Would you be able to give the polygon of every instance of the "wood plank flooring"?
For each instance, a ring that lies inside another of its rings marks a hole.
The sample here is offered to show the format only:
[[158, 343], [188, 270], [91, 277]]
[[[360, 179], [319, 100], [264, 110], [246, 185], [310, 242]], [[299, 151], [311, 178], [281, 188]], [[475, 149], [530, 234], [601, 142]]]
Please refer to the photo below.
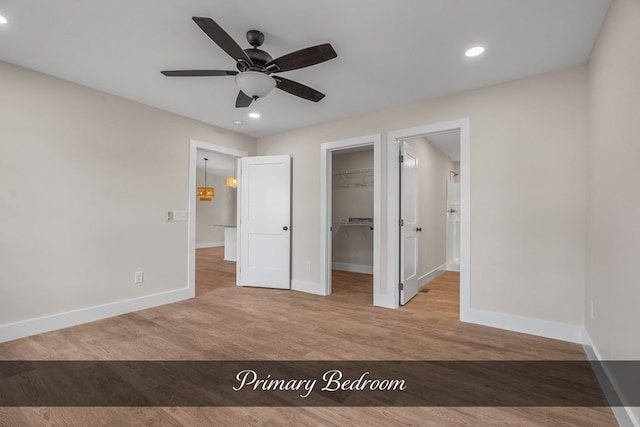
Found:
[[[459, 278], [457, 273], [448, 272], [428, 283], [409, 304], [395, 311], [372, 306], [372, 281], [370, 275], [333, 271], [333, 295], [325, 297], [290, 291], [239, 287], [235, 286], [235, 263], [222, 260], [222, 248], [197, 249], [196, 266], [196, 298], [185, 301], [0, 344], [0, 360], [367, 360], [586, 360], [582, 349], [579, 345], [458, 322]], [[609, 408], [294, 408], [176, 408], [0, 408], [0, 426], [53, 425], [86, 426], [164, 425], [171, 426], [455, 426], [617, 426]]]

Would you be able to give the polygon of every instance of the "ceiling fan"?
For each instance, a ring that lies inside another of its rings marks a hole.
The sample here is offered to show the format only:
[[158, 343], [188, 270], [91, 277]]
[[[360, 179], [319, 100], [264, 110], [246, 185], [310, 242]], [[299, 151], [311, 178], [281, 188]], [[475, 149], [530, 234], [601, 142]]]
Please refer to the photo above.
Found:
[[252, 48], [242, 49], [212, 18], [202, 17], [192, 17], [193, 21], [203, 30], [206, 35], [235, 60], [238, 71], [224, 70], [189, 70], [161, 71], [162, 75], [174, 77], [215, 76], [234, 76], [240, 90], [236, 100], [236, 108], [247, 107], [255, 100], [265, 96], [275, 87], [296, 96], [315, 102], [320, 101], [325, 95], [319, 91], [297, 82], [272, 74], [303, 68], [321, 63], [338, 57], [332, 46], [328, 43], [310, 47], [293, 52], [274, 59], [266, 52], [257, 48], [264, 43], [264, 34], [256, 29], [248, 31], [246, 37]]

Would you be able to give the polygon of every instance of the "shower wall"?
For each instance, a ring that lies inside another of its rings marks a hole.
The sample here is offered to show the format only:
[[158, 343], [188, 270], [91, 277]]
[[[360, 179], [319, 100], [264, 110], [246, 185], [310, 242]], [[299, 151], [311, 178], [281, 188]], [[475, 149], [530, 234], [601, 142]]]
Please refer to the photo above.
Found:
[[446, 269], [452, 271], [460, 271], [460, 187], [459, 176], [447, 181], [447, 226], [446, 249]]

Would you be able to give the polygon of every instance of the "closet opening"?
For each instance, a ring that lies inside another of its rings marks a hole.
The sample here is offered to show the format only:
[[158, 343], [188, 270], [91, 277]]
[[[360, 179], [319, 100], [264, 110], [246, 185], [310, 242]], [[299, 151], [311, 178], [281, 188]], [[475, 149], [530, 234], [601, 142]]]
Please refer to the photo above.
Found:
[[373, 145], [358, 147], [332, 151], [331, 196], [331, 270], [332, 293], [348, 296], [351, 301], [356, 300], [371, 304], [373, 303], [373, 262], [374, 176]]
[[380, 170], [381, 162], [380, 135], [371, 135], [345, 140], [329, 142], [321, 144], [321, 249], [320, 270], [323, 295], [335, 294], [342, 297], [365, 304], [381, 305], [380, 272], [381, 261], [380, 254], [381, 219]]

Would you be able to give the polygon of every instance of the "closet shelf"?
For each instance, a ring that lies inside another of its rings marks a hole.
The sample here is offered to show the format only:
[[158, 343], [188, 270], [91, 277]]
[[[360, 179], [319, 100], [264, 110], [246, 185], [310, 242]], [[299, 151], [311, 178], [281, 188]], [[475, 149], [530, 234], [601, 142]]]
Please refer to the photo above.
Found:
[[362, 234], [366, 233], [366, 228], [373, 232], [373, 222], [356, 222], [348, 223], [336, 222], [332, 224], [331, 231], [334, 239], [336, 235], [343, 227], [357, 227], [362, 230]]

